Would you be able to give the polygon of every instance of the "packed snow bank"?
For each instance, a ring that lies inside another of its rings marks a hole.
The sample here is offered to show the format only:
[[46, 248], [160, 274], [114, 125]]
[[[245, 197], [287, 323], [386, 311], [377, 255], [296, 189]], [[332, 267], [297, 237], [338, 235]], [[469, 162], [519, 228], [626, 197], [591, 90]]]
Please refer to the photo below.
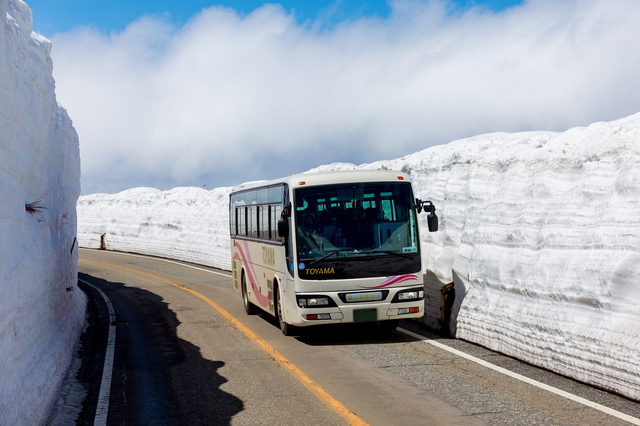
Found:
[[74, 354], [74, 346], [84, 326], [85, 297], [77, 287], [77, 246], [73, 247], [76, 230], [76, 203], [80, 190], [80, 167], [78, 138], [66, 113], [56, 102], [50, 55], [50, 42], [32, 31], [31, 11], [21, 0], [0, 0], [0, 201], [0, 375], [0, 424], [38, 424], [44, 421], [57, 395], [58, 389]]
[[[613, 122], [595, 124], [561, 133], [541, 132], [483, 135], [428, 149], [406, 157], [359, 166], [342, 163], [319, 167], [312, 172], [335, 170], [385, 168], [410, 172], [417, 197], [434, 201], [440, 217], [440, 231], [428, 234], [425, 215], [421, 215], [424, 262], [428, 272], [425, 323], [438, 328], [441, 286], [453, 280], [457, 292], [450, 325], [455, 335], [560, 373], [640, 400], [640, 228], [640, 114]], [[229, 269], [228, 187], [209, 191], [192, 188], [179, 188], [165, 192], [149, 189], [136, 189], [113, 195], [99, 194], [81, 197], [78, 204], [80, 245], [98, 249], [100, 235], [105, 232], [107, 249], [145, 253]]]
[[[620, 120], [573, 129], [563, 133], [539, 132], [485, 135], [455, 142], [401, 159], [374, 164], [411, 171], [419, 197], [432, 199], [441, 213], [441, 231], [434, 234], [423, 234], [426, 265], [439, 279], [431, 283], [432, 313], [438, 313], [439, 297], [436, 287], [451, 280], [455, 282], [457, 302], [454, 308], [454, 328], [456, 336], [560, 373], [640, 400], [640, 287], [640, 114]], [[433, 325], [437, 324], [434, 316], [425, 319]]]
[[186, 187], [163, 191], [151, 188], [136, 188], [113, 195], [97, 194], [82, 196], [78, 202], [78, 239], [81, 247], [100, 248], [103, 234], [106, 249], [144, 254], [186, 261], [227, 270], [231, 269], [228, 217], [228, 195], [231, 188], [219, 188], [209, 191], [200, 188]]

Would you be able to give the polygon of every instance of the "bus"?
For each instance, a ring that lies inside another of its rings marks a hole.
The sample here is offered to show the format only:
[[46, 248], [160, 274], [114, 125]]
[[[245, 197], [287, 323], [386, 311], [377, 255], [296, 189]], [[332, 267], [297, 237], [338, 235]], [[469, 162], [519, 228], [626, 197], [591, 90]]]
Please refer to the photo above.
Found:
[[400, 319], [421, 318], [424, 312], [424, 294], [418, 213], [426, 211], [429, 231], [437, 231], [438, 221], [433, 203], [414, 198], [409, 176], [405, 173], [386, 170], [298, 174], [284, 179], [236, 187], [230, 192], [229, 215], [233, 285], [243, 300], [245, 311], [250, 315], [264, 311], [273, 315], [285, 335], [294, 334], [301, 327], [326, 324], [372, 322], [387, 330], [395, 330]]

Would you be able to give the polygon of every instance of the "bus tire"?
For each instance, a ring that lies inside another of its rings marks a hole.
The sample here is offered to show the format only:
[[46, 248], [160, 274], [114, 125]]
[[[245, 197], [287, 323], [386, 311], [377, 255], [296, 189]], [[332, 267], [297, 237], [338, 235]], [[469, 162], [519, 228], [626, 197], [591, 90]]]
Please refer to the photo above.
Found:
[[257, 314], [257, 310], [256, 306], [249, 301], [247, 285], [245, 275], [243, 270], [241, 280], [242, 290], [243, 302], [245, 311], [247, 315], [253, 315]]
[[281, 299], [279, 294], [279, 290], [277, 286], [274, 286], [274, 299], [275, 299], [274, 303], [276, 311], [276, 320], [284, 336], [290, 336], [294, 333], [295, 327], [287, 323], [286, 322], [283, 317], [283, 308]]

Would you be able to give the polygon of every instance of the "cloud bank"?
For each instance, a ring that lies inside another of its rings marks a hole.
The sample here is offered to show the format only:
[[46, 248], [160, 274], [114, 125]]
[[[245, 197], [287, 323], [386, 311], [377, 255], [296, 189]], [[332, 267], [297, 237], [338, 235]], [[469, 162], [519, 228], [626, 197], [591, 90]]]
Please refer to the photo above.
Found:
[[445, 1], [393, 1], [390, 17], [350, 19], [329, 27], [317, 21], [298, 22], [292, 13], [277, 5], [266, 5], [244, 16], [229, 8], [213, 6], [192, 17], [183, 27], [173, 27], [163, 16], [145, 16], [130, 24], [124, 31], [105, 34], [89, 27], [54, 35], [52, 55], [59, 102], [67, 109], [80, 136], [84, 193], [119, 191], [130, 187], [149, 186], [165, 189], [180, 185], [213, 187], [231, 185], [249, 180], [276, 178], [335, 161], [359, 163], [397, 157], [459, 138], [492, 131], [561, 130], [602, 120], [611, 120], [640, 111], [640, 2], [633, 0], [606, 1], [534, 0], [498, 13], [480, 7], [459, 11]]

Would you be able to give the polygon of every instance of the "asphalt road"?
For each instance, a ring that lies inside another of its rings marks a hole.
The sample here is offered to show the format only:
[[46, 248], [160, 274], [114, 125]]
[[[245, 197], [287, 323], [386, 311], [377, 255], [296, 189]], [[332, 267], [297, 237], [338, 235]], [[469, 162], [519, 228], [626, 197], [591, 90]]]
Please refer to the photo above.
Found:
[[[153, 425], [158, 424], [272, 424], [321, 425], [360, 424], [383, 425], [424, 424], [603, 425], [630, 424], [619, 417], [640, 418], [640, 404], [573, 381], [466, 342], [438, 337], [414, 322], [400, 324], [418, 335], [396, 331], [382, 336], [372, 327], [336, 326], [308, 330], [299, 337], [284, 337], [269, 315], [246, 316], [240, 297], [233, 290], [229, 273], [209, 268], [111, 252], [80, 250], [79, 277], [90, 300], [90, 324], [84, 334], [80, 355], [83, 360], [78, 376], [87, 395], [77, 424], [94, 424], [104, 370], [105, 351], [110, 325], [116, 334], [108, 407], [107, 424]], [[562, 396], [477, 363], [475, 358], [616, 411], [611, 412]], [[112, 302], [116, 323], [110, 323], [108, 308], [98, 289]], [[451, 348], [473, 356], [471, 360], [445, 349]]]

